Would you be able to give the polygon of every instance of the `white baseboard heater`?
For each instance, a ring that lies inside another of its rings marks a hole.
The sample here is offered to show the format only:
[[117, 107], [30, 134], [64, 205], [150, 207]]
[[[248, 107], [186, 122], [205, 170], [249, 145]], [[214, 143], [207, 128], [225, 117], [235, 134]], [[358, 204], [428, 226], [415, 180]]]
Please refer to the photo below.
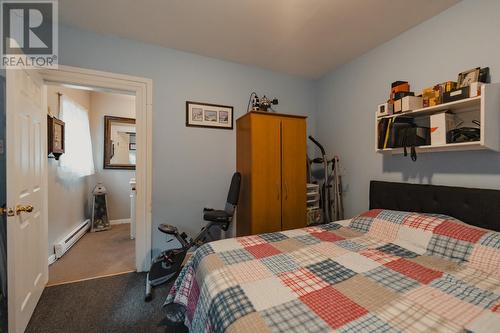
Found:
[[76, 227], [65, 237], [60, 241], [54, 245], [56, 259], [59, 259], [86, 233], [90, 226], [90, 220], [88, 219]]

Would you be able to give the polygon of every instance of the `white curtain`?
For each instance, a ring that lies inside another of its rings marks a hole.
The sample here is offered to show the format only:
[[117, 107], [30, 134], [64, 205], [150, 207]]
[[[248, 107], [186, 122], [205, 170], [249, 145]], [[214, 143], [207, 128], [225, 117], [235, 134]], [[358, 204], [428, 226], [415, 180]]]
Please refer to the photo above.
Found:
[[60, 165], [63, 170], [78, 177], [82, 177], [94, 174], [95, 171], [94, 166], [88, 112], [86, 109], [66, 96], [62, 95], [61, 100], [59, 117], [65, 124], [65, 153], [61, 155], [60, 161]]

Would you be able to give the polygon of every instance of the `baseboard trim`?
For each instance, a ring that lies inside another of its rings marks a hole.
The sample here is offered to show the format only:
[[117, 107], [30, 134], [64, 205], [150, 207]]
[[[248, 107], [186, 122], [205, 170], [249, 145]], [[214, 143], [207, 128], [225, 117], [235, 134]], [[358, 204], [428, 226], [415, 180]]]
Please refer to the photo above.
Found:
[[55, 254], [51, 254], [48, 258], [48, 264], [49, 266], [53, 264], [57, 259], [56, 260], [56, 256]]
[[129, 224], [131, 223], [131, 219], [129, 218], [127, 219], [122, 219], [110, 220], [110, 224], [112, 225], [123, 224]]

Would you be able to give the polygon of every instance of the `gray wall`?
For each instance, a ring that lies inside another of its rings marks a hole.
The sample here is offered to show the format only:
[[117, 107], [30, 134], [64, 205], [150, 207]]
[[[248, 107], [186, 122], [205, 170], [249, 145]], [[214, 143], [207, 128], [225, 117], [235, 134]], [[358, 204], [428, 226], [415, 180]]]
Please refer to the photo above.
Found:
[[67, 27], [60, 27], [60, 64], [134, 75], [150, 78], [154, 81], [153, 120], [153, 201], [152, 205], [153, 225], [153, 247], [156, 251], [165, 246], [164, 238], [155, 228], [160, 223], [171, 223], [192, 235], [202, 227], [201, 211], [204, 206], [222, 207], [226, 198], [230, 178], [235, 169], [235, 131], [213, 129], [185, 128], [185, 101], [189, 100], [230, 105], [235, 106], [235, 118], [240, 117], [246, 110], [249, 94], [254, 90], [280, 99], [279, 112], [309, 115], [309, 131], [314, 131], [315, 93], [314, 84], [309, 80], [178, 51], [118, 38], [100, 35]]
[[406, 32], [336, 70], [317, 82], [318, 97], [317, 132], [329, 151], [339, 154], [347, 173], [343, 178], [346, 186], [345, 201], [347, 215], [357, 214], [368, 208], [368, 188], [370, 179], [451, 185], [487, 188], [500, 188], [500, 153], [482, 151], [474, 152], [453, 152], [420, 154], [416, 163], [402, 156], [381, 155], [374, 152], [374, 114], [377, 104], [383, 103], [388, 97], [391, 82], [398, 80], [408, 80], [413, 91], [419, 91], [425, 87], [448, 80], [455, 80], [459, 72], [478, 66], [490, 66], [492, 82], [500, 82], [500, 1], [490, 0], [467, 0], [459, 3], [437, 16]]
[[99, 181], [103, 182], [108, 191], [107, 201], [108, 203], [108, 210], [111, 220], [126, 219], [130, 218], [130, 188], [129, 184], [130, 178], [135, 177], [135, 170], [103, 169], [104, 131], [104, 115], [131, 118], [135, 118], [135, 96], [108, 93], [94, 92], [90, 92], [90, 118], [89, 116], [95, 170], [96, 174], [89, 176], [89, 193]]
[[[48, 256], [54, 254], [54, 243], [58, 241], [70, 232], [74, 228], [88, 218], [87, 208], [89, 197], [87, 177], [76, 177], [61, 171], [59, 164], [60, 163], [53, 158], [48, 159]], [[90, 106], [90, 94], [88, 91], [72, 89], [64, 87], [51, 85], [47, 87], [47, 102], [52, 115], [59, 117], [59, 111], [57, 91], [62, 93], [89, 110]]]

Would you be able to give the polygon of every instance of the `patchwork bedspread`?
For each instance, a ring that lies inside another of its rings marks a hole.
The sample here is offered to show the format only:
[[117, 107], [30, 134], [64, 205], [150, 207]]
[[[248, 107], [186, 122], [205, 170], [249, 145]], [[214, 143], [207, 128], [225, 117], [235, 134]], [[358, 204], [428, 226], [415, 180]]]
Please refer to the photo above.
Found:
[[176, 281], [167, 299], [167, 303], [174, 302], [186, 306], [186, 324], [192, 332], [388, 332], [500, 332], [500, 233], [472, 227], [446, 216], [411, 213], [383, 210], [371, 210], [351, 220], [319, 226], [282, 232], [222, 240], [203, 245], [192, 256]]

